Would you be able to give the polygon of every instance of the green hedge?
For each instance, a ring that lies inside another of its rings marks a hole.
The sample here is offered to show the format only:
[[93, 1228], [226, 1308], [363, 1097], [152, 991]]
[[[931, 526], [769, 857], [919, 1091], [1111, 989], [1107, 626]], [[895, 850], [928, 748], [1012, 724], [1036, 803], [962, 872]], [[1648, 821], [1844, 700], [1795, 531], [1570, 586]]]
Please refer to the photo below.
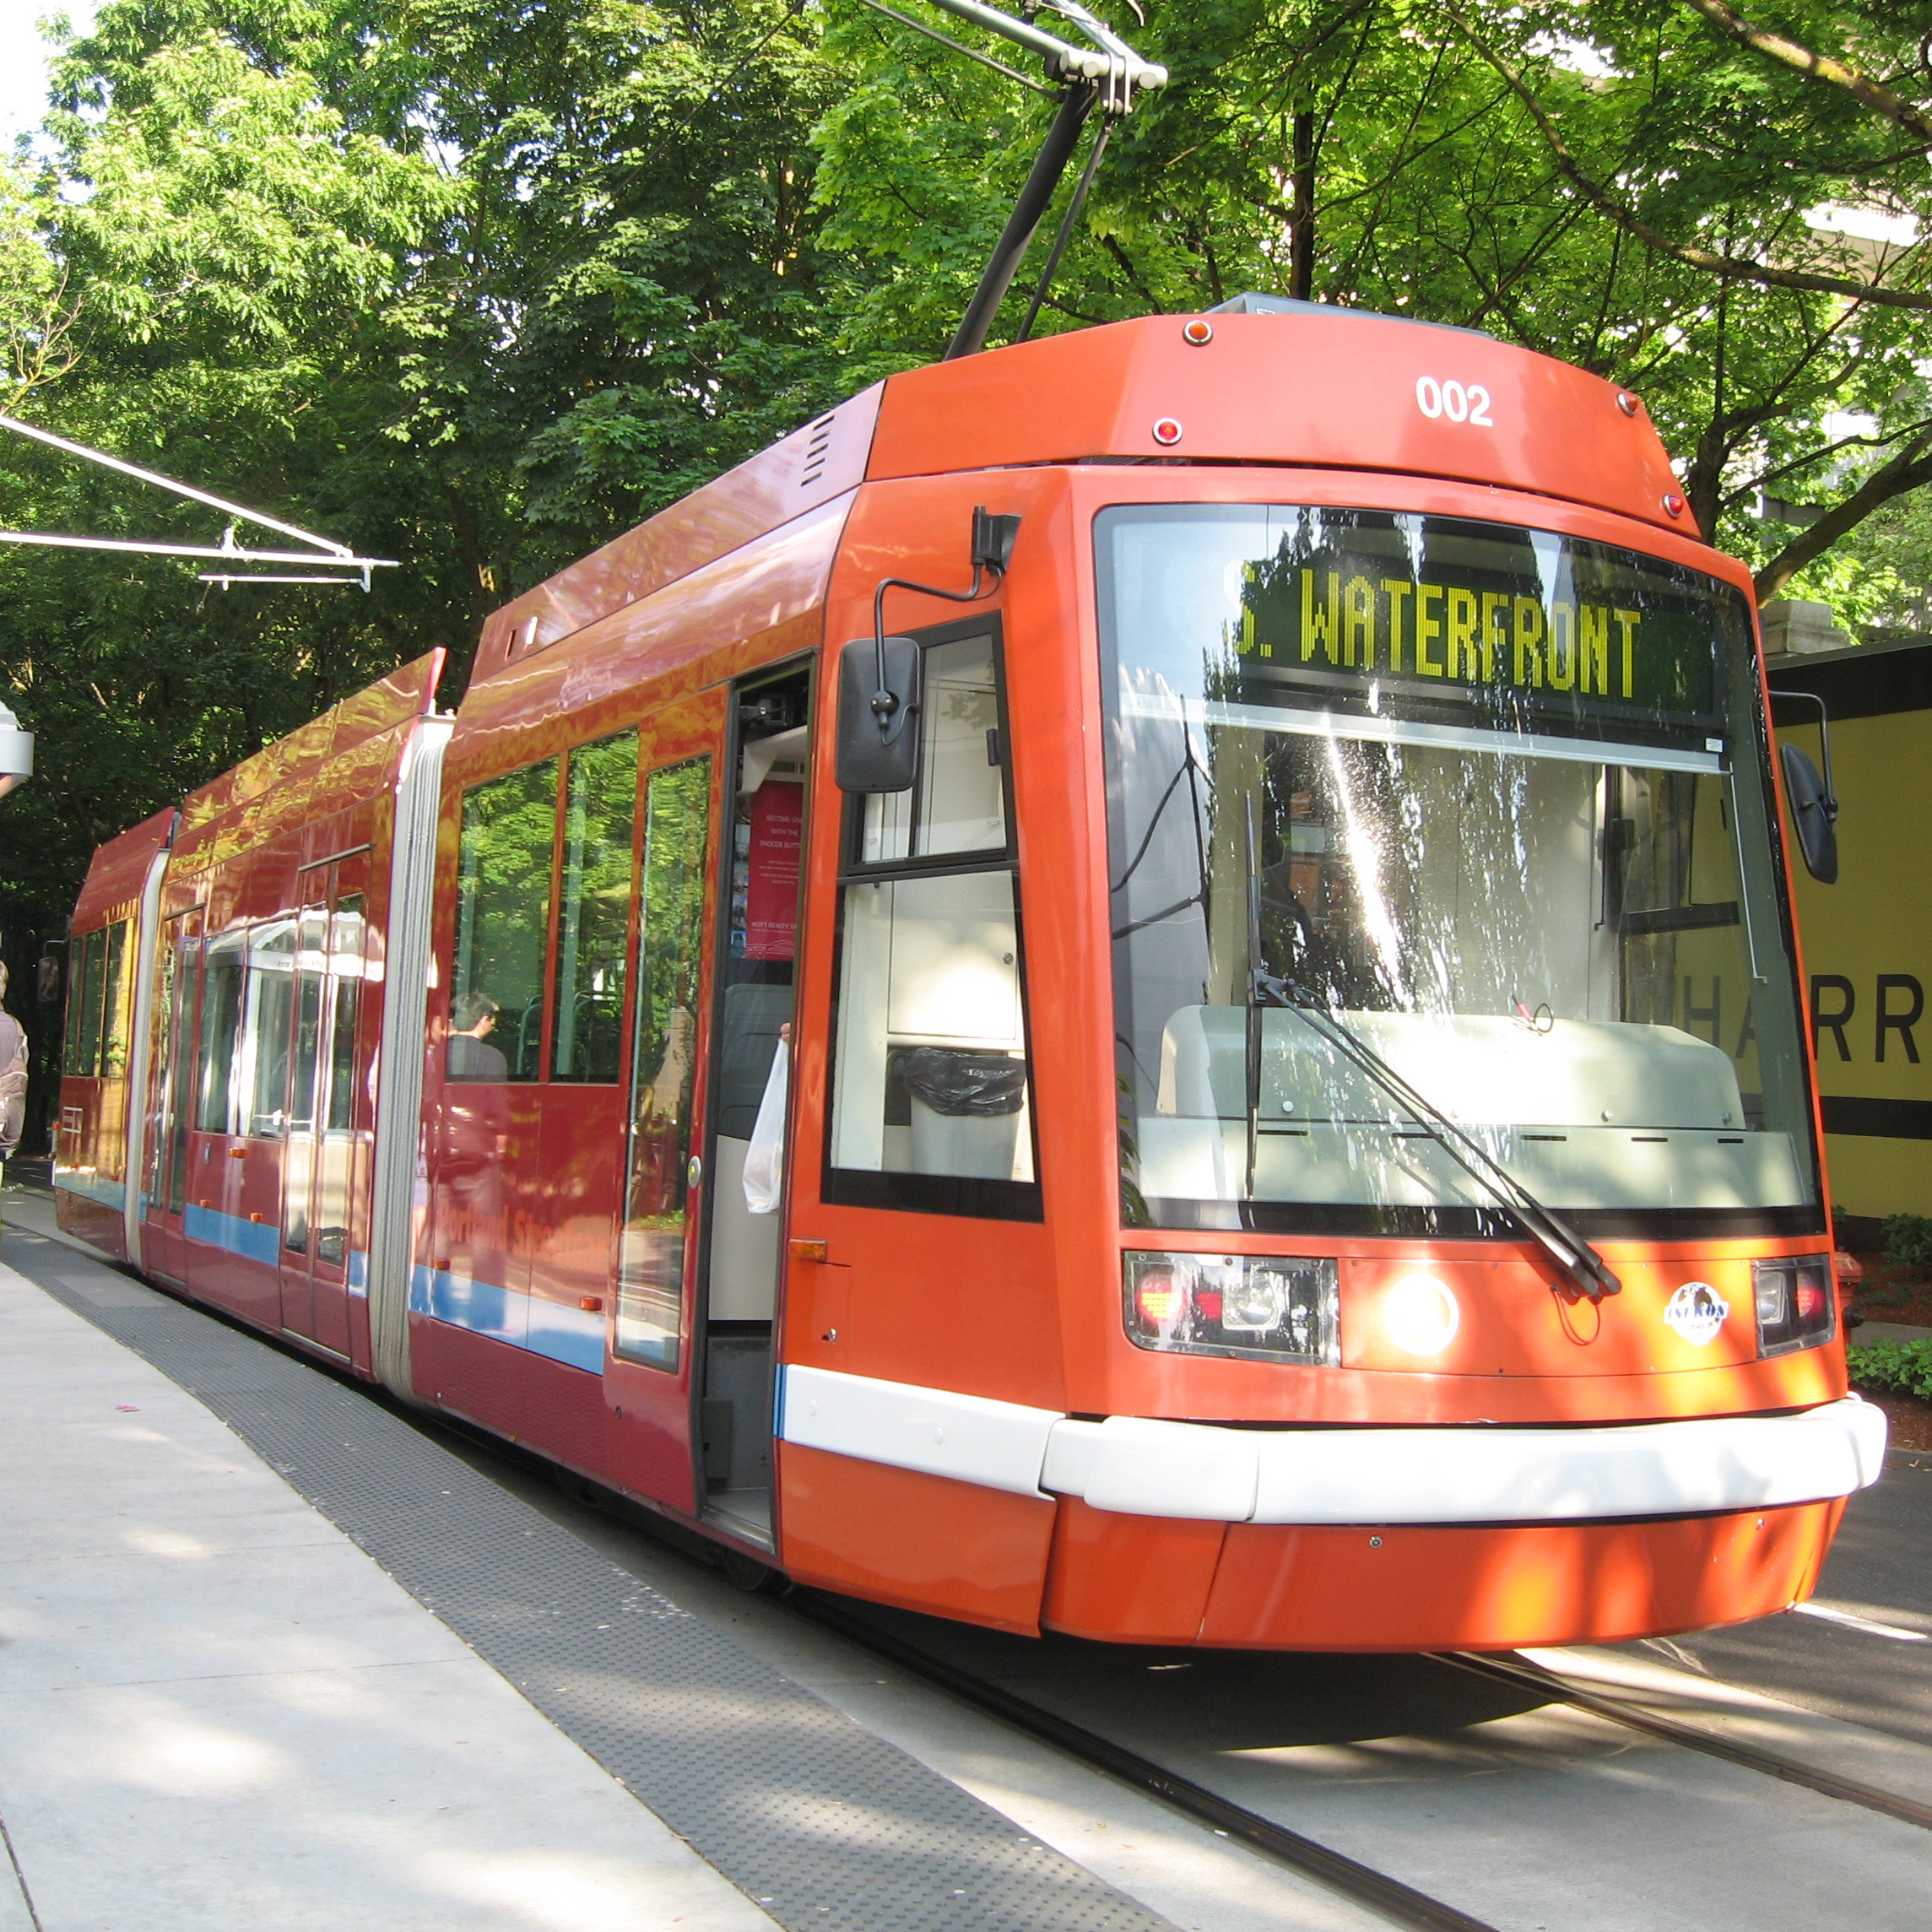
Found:
[[1932, 1401], [1932, 1340], [1923, 1339], [1908, 1342], [1880, 1342], [1849, 1346], [1847, 1357], [1850, 1379], [1854, 1386], [1881, 1392], [1906, 1394]]
[[1932, 1264], [1932, 1218], [1909, 1214], [1900, 1214], [1886, 1218], [1882, 1224], [1885, 1257], [1889, 1262], [1921, 1269]]

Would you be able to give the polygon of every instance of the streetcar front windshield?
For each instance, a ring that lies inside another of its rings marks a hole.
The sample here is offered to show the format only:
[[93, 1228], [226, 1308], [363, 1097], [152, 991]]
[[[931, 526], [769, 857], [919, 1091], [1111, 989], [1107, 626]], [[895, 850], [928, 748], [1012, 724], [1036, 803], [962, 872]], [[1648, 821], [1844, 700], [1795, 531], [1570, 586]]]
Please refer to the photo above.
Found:
[[1787, 906], [1780, 885], [1748, 614], [1735, 591], [1702, 573], [1626, 550], [1535, 530], [1388, 511], [1268, 506], [1115, 508], [1096, 523], [1105, 687], [1123, 1214], [1131, 1225], [1477, 1233], [1505, 1225], [1418, 1095], [1545, 1202], [1598, 1231], [1806, 1231], [1818, 1226], [1818, 1182]]

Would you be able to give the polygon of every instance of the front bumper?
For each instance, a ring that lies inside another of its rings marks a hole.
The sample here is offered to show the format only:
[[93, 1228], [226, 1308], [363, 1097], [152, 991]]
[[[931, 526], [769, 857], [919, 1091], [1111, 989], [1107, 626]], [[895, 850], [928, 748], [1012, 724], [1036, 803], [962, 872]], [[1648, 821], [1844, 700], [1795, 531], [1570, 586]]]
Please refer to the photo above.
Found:
[[1729, 1513], [1838, 1499], [1876, 1480], [1882, 1469], [1888, 1428], [1883, 1411], [1853, 1396], [1795, 1413], [1561, 1428], [1467, 1425], [1420, 1427], [1249, 1428], [1127, 1417], [1095, 1421], [968, 1395], [793, 1365], [783, 1370], [778, 1432], [785, 1442], [1022, 1495], [1074, 1497], [1106, 1513], [1211, 1522], [1302, 1526], [1575, 1523]]

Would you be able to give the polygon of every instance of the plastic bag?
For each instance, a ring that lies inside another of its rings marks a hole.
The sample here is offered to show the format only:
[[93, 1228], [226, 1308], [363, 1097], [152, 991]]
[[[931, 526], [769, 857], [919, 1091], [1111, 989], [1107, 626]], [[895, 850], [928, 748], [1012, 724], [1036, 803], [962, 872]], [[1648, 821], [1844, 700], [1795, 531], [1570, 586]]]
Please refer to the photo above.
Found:
[[1018, 1112], [1025, 1098], [1026, 1069], [1024, 1060], [963, 1049], [927, 1047], [906, 1051], [899, 1061], [899, 1072], [909, 1092], [933, 1112], [945, 1117], [998, 1118]]
[[743, 1172], [743, 1185], [748, 1211], [754, 1215], [770, 1215], [777, 1210], [781, 1199], [788, 1086], [788, 1045], [782, 1040], [777, 1045], [749, 1144]]

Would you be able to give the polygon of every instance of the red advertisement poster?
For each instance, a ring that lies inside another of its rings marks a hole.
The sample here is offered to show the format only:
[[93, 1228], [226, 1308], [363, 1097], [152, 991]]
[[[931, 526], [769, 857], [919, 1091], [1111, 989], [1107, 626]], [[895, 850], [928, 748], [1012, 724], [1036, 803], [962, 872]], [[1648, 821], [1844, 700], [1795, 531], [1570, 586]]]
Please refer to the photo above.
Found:
[[749, 815], [750, 836], [746, 886], [744, 957], [755, 960], [793, 960], [795, 950], [804, 787], [796, 783], [770, 779], [752, 797]]

